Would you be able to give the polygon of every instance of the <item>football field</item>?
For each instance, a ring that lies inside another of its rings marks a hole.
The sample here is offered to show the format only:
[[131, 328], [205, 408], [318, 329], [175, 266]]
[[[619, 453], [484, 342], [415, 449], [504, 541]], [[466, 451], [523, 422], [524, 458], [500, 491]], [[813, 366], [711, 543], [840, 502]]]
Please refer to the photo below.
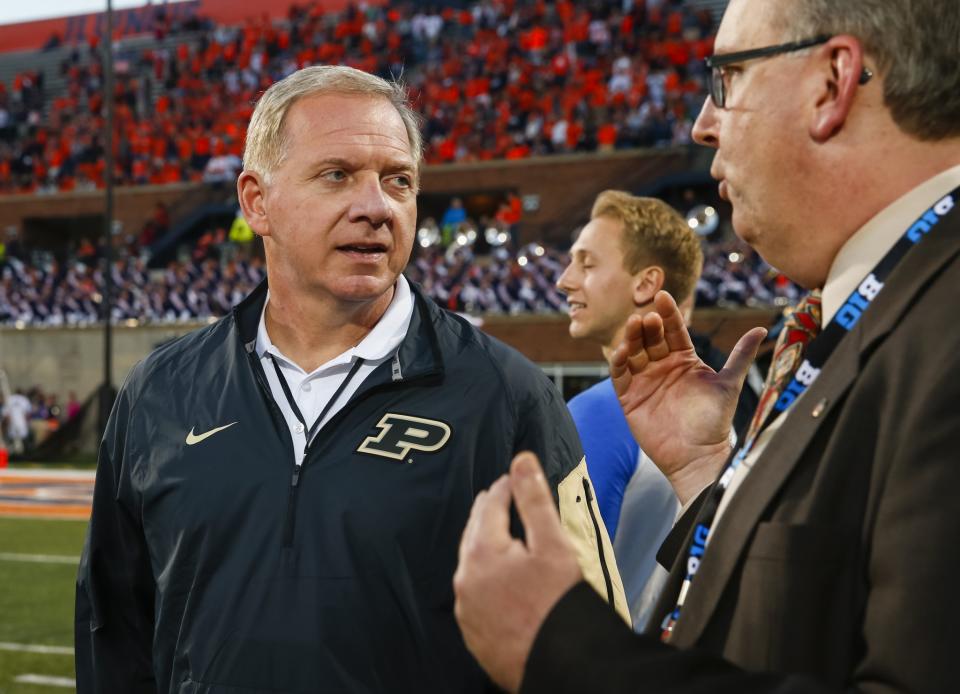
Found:
[[36, 694], [74, 691], [73, 632], [73, 607], [76, 572], [86, 527], [92, 478], [81, 483], [82, 475], [61, 477], [35, 471], [0, 470], [0, 694]]

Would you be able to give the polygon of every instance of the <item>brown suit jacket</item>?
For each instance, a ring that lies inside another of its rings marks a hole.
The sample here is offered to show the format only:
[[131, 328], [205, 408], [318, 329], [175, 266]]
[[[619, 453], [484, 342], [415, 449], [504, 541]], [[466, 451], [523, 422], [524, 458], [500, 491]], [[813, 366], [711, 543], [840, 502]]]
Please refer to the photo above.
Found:
[[673, 607], [687, 560], [679, 552], [697, 508], [691, 508], [665, 543], [664, 552], [673, 556], [671, 576], [649, 635], [633, 636], [583, 584], [574, 588], [554, 607], [540, 631], [527, 664], [522, 692], [811, 692], [851, 690], [870, 692], [960, 692], [958, 622], [960, 618], [960, 553], [952, 545], [960, 536], [960, 502], [953, 496], [960, 487], [960, 221], [946, 220], [903, 259], [879, 296], [828, 361], [818, 379], [793, 408], [738, 491], [713, 533], [669, 647], [656, 638], [661, 618]]

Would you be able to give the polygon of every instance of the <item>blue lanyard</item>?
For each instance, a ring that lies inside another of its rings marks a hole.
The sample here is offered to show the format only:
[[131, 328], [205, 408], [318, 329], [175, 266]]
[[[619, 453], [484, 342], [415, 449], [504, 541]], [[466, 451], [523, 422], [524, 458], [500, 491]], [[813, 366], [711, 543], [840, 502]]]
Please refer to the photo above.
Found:
[[675, 609], [665, 617], [661, 626], [661, 639], [667, 641], [674, 628], [705, 550], [720, 503], [738, 468], [748, 456], [761, 432], [778, 416], [789, 408], [803, 392], [815, 382], [827, 360], [842, 340], [854, 327], [882, 290], [889, 275], [910, 250], [928, 236], [943, 219], [952, 215], [956, 211], [955, 199], [960, 193], [959, 187], [939, 200], [913, 223], [875, 267], [859, 284], [827, 326], [807, 346], [804, 360], [754, 437], [749, 440], [733, 455], [702, 505], [687, 550], [686, 575], [680, 591]]

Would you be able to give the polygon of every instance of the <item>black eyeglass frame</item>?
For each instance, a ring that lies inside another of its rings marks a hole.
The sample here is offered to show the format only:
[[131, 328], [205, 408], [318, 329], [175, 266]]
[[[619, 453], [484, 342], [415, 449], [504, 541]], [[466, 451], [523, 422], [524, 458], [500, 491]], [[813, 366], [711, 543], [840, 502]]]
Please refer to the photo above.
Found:
[[[819, 35], [817, 37], [765, 47], [711, 56], [705, 59], [705, 65], [710, 71], [710, 96], [716, 108], [725, 108], [726, 92], [723, 80], [722, 68], [728, 65], [797, 51], [825, 43], [834, 37], [830, 35]], [[866, 67], [859, 83], [864, 84], [873, 75]]]

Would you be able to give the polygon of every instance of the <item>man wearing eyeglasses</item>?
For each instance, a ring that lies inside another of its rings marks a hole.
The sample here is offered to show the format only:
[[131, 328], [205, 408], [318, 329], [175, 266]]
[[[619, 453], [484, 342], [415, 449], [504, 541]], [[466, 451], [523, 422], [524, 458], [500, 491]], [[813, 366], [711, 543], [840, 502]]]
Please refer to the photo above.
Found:
[[[670, 481], [685, 511], [658, 555], [672, 574], [646, 635], [633, 635], [586, 589], [560, 530], [537, 461], [531, 454], [516, 457], [511, 472], [477, 500], [463, 538], [455, 584], [458, 619], [470, 651], [504, 688], [524, 692], [960, 692], [960, 670], [955, 666], [958, 554], [952, 546], [960, 531], [960, 507], [951, 498], [960, 481], [960, 325], [956, 319], [960, 253], [960, 4], [936, 0], [732, 0], [717, 35], [710, 93], [692, 133], [698, 142], [717, 149], [711, 172], [732, 204], [734, 229], [772, 264], [812, 292], [788, 321], [746, 443], [735, 451], [725, 442], [734, 401], [764, 331], [756, 329], [743, 336], [724, 369], [716, 374], [696, 358], [674, 301], [660, 293], [655, 312], [629, 322], [624, 342], [611, 360], [612, 379], [635, 438]], [[511, 499], [526, 525], [526, 543], [511, 540], [505, 531]]]

